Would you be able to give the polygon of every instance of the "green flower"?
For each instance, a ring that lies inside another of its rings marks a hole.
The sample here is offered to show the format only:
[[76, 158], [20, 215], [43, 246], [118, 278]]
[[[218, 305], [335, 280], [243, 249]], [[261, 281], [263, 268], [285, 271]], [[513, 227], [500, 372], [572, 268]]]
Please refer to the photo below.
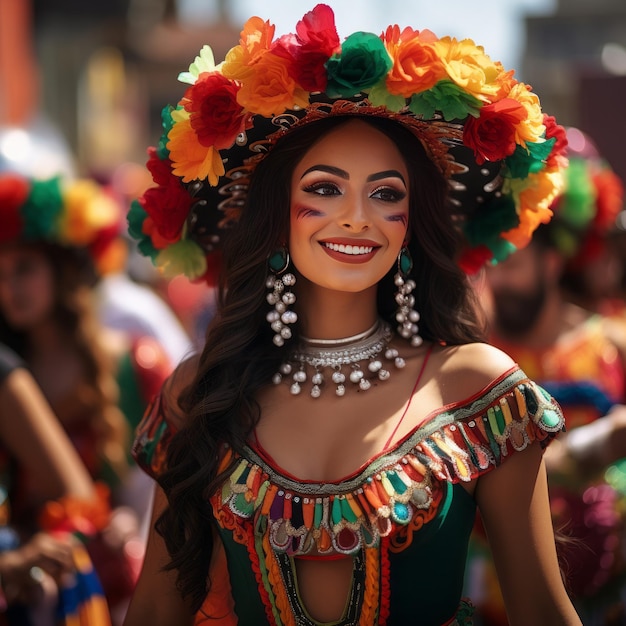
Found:
[[28, 197], [21, 209], [21, 213], [24, 223], [24, 238], [29, 239], [39, 239], [54, 238], [57, 228], [59, 219], [63, 210], [63, 201], [60, 176], [47, 180], [34, 180]]
[[205, 273], [207, 269], [207, 265], [205, 253], [199, 245], [192, 240], [186, 239], [182, 239], [160, 251], [156, 259], [156, 264], [163, 272], [166, 278], [173, 277], [182, 273], [191, 280], [195, 280], [201, 278]]
[[440, 112], [446, 121], [463, 120], [469, 116], [478, 117], [482, 102], [466, 92], [453, 82], [449, 80], [442, 80], [429, 90], [417, 94], [412, 97], [409, 106], [412, 113], [425, 119], [432, 119], [436, 112]]
[[131, 237], [138, 241], [138, 248], [142, 255], [151, 258], [154, 263], [159, 251], [152, 244], [150, 237], [144, 233], [142, 229], [144, 220], [146, 219], [147, 215], [138, 200], [134, 200], [127, 214], [128, 231]]
[[201, 74], [205, 72], [215, 72], [217, 68], [215, 64], [213, 52], [209, 45], [204, 45], [199, 54], [190, 66], [188, 72], [183, 72], [179, 74], [178, 79], [181, 82], [193, 85]]
[[582, 159], [575, 158], [569, 160], [569, 166], [565, 173], [566, 182], [565, 191], [561, 197], [558, 214], [559, 219], [578, 229], [584, 229], [595, 216], [597, 208], [596, 188], [589, 174], [587, 163]]
[[392, 66], [392, 62], [381, 39], [372, 33], [362, 32], [356, 32], [349, 36], [343, 43], [340, 54], [333, 55], [325, 64], [328, 76], [326, 92], [330, 98], [350, 98], [376, 85], [388, 72]]
[[506, 158], [505, 162], [510, 172], [512, 178], [526, 179], [530, 173], [536, 173], [542, 170], [556, 140], [556, 138], [552, 138], [540, 143], [526, 142], [526, 149], [518, 144], [513, 154]]
[[482, 244], [488, 246], [495, 253], [494, 247], [501, 245], [495, 242], [501, 233], [512, 229], [519, 225], [519, 221], [514, 200], [509, 196], [502, 195], [493, 198], [487, 203], [481, 206], [472, 217], [464, 225], [464, 233], [471, 246], [475, 247]]
[[161, 119], [163, 132], [159, 140], [157, 151], [158, 157], [162, 160], [168, 159], [170, 154], [167, 148], [167, 144], [169, 140], [168, 135], [174, 124], [171, 113], [174, 108], [170, 105], [168, 105], [161, 110]]
[[504, 260], [514, 253], [517, 249], [514, 244], [503, 238], [498, 238], [488, 243], [488, 246], [493, 254], [492, 264], [495, 264]]
[[389, 111], [398, 112], [406, 106], [406, 100], [403, 96], [397, 95], [392, 95], [387, 91], [385, 81], [381, 81], [371, 88], [368, 93], [368, 99], [373, 106], [385, 106]]

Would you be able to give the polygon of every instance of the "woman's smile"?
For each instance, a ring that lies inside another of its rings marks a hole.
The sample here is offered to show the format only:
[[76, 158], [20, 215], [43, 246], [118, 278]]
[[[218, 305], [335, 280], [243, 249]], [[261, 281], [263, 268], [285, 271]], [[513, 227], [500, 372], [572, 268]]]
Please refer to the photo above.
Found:
[[380, 246], [379, 244], [369, 240], [326, 240], [319, 242], [323, 249], [331, 258], [346, 263], [364, 263], [373, 258]]

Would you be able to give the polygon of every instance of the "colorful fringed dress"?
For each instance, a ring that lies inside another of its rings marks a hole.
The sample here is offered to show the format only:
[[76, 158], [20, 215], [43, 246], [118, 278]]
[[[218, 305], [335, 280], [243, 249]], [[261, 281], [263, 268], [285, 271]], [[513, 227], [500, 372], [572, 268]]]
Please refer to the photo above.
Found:
[[[345, 554], [353, 560], [352, 584], [344, 614], [334, 625], [402, 625], [418, 623], [424, 626], [471, 624], [472, 605], [461, 597], [468, 541], [477, 506], [462, 484], [496, 468], [508, 458], [538, 440], [544, 447], [564, 426], [559, 405], [516, 366], [469, 399], [442, 407], [397, 443], [339, 482], [321, 483], [297, 480], [283, 470], [255, 443], [238, 450], [222, 447], [221, 468], [227, 476], [220, 491], [212, 495], [210, 503], [222, 543], [210, 575], [214, 583], [194, 623], [206, 625], [318, 625], [308, 614], [299, 596], [295, 560], [312, 554], [332, 558]], [[167, 445], [174, 433], [162, 396], [156, 400], [139, 427], [133, 451], [139, 464], [155, 477], [163, 470]]]

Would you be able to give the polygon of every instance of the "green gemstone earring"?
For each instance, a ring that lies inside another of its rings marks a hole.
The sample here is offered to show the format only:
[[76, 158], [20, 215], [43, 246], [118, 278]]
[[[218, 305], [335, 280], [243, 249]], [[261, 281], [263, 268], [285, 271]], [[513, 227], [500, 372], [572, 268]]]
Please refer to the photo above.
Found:
[[287, 247], [283, 246], [267, 258], [270, 272], [266, 281], [266, 286], [270, 291], [266, 297], [267, 303], [274, 307], [266, 316], [266, 320], [270, 323], [271, 329], [275, 332], [273, 339], [274, 344], [279, 347], [283, 346], [285, 341], [291, 338], [292, 332], [289, 326], [297, 321], [297, 313], [287, 308], [295, 303], [296, 295], [288, 289], [295, 284], [296, 278], [294, 274], [286, 272], [291, 261]]
[[271, 255], [268, 259], [268, 264], [270, 269], [274, 274], [279, 275], [283, 273], [287, 268], [290, 262], [290, 257], [287, 248], [283, 246]]
[[409, 275], [413, 268], [413, 261], [409, 250], [405, 244], [400, 251], [398, 256], [397, 263], [398, 270], [394, 277], [394, 283], [398, 289], [396, 293], [395, 300], [398, 306], [396, 314], [396, 320], [398, 323], [397, 331], [404, 338], [409, 341], [412, 346], [417, 347], [423, 343], [423, 339], [418, 333], [419, 329], [417, 323], [420, 318], [420, 314], [414, 309], [415, 301], [415, 297], [411, 294], [416, 287], [415, 281]]

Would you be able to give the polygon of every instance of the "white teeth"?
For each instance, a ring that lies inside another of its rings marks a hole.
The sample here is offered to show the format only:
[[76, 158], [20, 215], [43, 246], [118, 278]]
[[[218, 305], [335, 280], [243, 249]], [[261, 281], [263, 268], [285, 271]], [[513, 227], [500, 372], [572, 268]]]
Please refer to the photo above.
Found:
[[340, 244], [325, 242], [324, 245], [328, 248], [334, 251], [346, 254], [353, 255], [359, 255], [371, 253], [373, 251], [373, 247], [367, 246], [356, 246]]

